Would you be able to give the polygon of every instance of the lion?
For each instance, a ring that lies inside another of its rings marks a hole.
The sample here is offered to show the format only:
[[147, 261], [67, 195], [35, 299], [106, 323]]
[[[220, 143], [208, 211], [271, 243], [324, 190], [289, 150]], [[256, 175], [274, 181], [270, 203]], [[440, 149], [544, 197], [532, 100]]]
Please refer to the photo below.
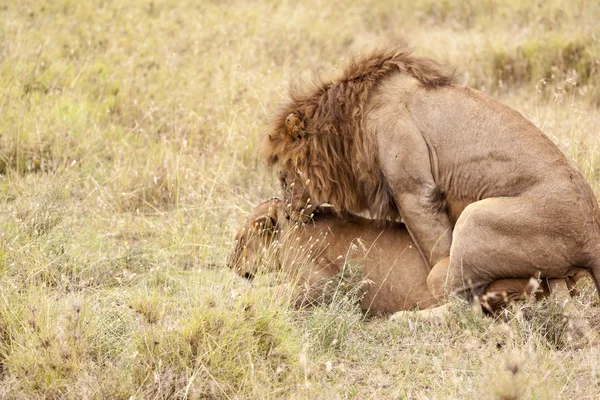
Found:
[[[355, 216], [343, 219], [326, 209], [321, 209], [313, 216], [308, 224], [298, 225], [288, 219], [283, 202], [277, 198], [272, 198], [260, 204], [250, 212], [243, 227], [237, 232], [235, 249], [230, 255], [228, 264], [238, 275], [251, 280], [263, 265], [262, 258], [270, 254], [274, 257], [270, 261], [276, 269], [297, 267], [300, 271], [290, 271], [293, 278], [298, 278], [298, 286], [303, 289], [297, 305], [318, 303], [326, 298], [325, 290], [336, 290], [329, 286], [335, 276], [341, 272], [345, 265], [357, 261], [360, 265], [359, 276], [363, 282], [358, 295], [363, 312], [379, 315], [411, 310], [424, 310], [440, 305], [427, 287], [429, 268], [416, 248], [403, 223], [374, 221]], [[485, 309], [491, 312], [497, 312], [510, 301], [522, 300], [535, 291], [536, 297], [546, 296], [550, 292], [547, 282], [543, 281], [538, 292], [537, 281], [532, 282], [528, 279], [506, 279], [494, 282], [487, 288], [483, 298]], [[565, 289], [567, 294], [584, 274], [565, 282]]]
[[351, 61], [339, 78], [290, 89], [290, 96], [273, 118], [271, 127], [262, 140], [263, 152], [268, 164], [279, 168], [285, 199], [292, 207], [290, 215], [309, 213], [320, 203], [330, 203], [340, 216], [368, 212], [375, 219], [402, 220], [426, 263], [433, 270], [427, 284], [432, 293], [441, 303], [450, 293], [474, 302], [493, 281], [508, 278], [521, 279], [536, 276], [561, 280], [574, 276], [581, 267], [590, 273], [600, 292], [600, 214], [596, 197], [580, 172], [536, 126], [516, 111], [476, 90], [453, 83], [453, 73], [433, 60], [417, 57], [400, 48], [376, 51]]

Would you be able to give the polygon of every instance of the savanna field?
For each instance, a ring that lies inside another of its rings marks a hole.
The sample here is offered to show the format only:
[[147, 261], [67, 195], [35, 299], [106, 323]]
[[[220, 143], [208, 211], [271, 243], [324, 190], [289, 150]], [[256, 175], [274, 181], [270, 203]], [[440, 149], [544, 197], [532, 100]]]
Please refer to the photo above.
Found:
[[[456, 82], [477, 88], [518, 110], [546, 133], [579, 168], [596, 193], [600, 196], [600, 2], [584, 0], [460, 1], [456, 0], [376, 1], [248, 1], [134, 0], [128, 1], [0, 0], [0, 398], [244, 399], [248, 398], [567, 399], [600, 399], [600, 349], [570, 328], [559, 299], [513, 305], [495, 318], [480, 316], [458, 302], [447, 321], [436, 323], [409, 316], [395, 321], [361, 315], [350, 287], [341, 279], [332, 303], [306, 310], [293, 309], [290, 298], [272, 290], [282, 276], [263, 273], [250, 285], [225, 266], [236, 232], [253, 206], [280, 191], [274, 174], [259, 156], [259, 140], [291, 81], [338, 73], [349, 56], [383, 45], [405, 45], [456, 69]], [[573, 299], [580, 315], [600, 335], [600, 311], [594, 287], [586, 280], [578, 282], [579, 296]]]

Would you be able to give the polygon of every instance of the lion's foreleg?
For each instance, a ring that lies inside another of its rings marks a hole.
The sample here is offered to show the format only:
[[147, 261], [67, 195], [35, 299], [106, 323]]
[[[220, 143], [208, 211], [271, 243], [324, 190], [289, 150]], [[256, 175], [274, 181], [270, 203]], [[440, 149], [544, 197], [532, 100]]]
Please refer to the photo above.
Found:
[[385, 131], [378, 135], [378, 141], [381, 167], [388, 181], [390, 190], [404, 222], [417, 247], [430, 267], [445, 257], [449, 256], [452, 239], [452, 225], [450, 219], [445, 210], [443, 195], [434, 180], [428, 147], [419, 130], [410, 121], [401, 119], [392, 131]]
[[449, 256], [452, 239], [452, 227], [447, 214], [442, 210], [438, 209], [431, 204], [428, 199], [419, 195], [405, 194], [400, 196], [398, 201], [402, 218], [407, 228], [429, 266], [432, 267], [438, 262], [444, 258]]

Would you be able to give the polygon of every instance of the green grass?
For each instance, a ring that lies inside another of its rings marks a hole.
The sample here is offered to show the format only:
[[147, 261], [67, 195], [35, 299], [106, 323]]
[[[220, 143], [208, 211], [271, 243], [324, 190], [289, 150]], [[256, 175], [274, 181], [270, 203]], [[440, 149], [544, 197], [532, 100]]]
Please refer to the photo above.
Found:
[[[337, 291], [331, 303], [310, 310], [294, 311], [290, 299], [271, 287], [280, 280], [270, 275], [261, 276], [251, 288], [224, 267], [237, 228], [253, 205], [277, 192], [276, 180], [256, 153], [270, 113], [285, 96], [288, 83], [299, 77], [310, 78], [315, 71], [326, 75], [341, 67], [349, 55], [384, 43], [415, 45], [417, 54], [429, 56], [456, 68], [457, 81], [483, 90], [520, 111], [540, 127], [578, 166], [599, 195], [599, 154], [600, 6], [596, 1], [414, 1], [309, 2], [152, 0], [110, 1], [0, 1], [0, 398], [349, 398], [594, 398], [600, 391], [600, 354], [567, 328], [560, 301], [514, 306], [497, 319], [478, 317], [460, 303], [448, 321], [440, 325], [412, 318], [394, 322], [379, 318], [366, 319], [357, 311], [353, 288]], [[593, 327], [600, 323], [593, 290], [588, 284], [575, 302]]]

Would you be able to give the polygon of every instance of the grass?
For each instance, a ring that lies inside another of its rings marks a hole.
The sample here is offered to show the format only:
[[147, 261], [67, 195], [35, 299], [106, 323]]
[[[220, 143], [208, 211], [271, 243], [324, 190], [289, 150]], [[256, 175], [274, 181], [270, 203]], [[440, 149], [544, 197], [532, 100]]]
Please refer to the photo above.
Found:
[[[275, 292], [271, 286], [277, 279], [265, 274], [252, 289], [224, 267], [237, 228], [253, 205], [277, 192], [276, 179], [257, 155], [258, 139], [291, 80], [318, 72], [325, 75], [340, 67], [348, 55], [383, 43], [410, 44], [420, 53], [456, 67], [457, 81], [481, 89], [513, 107], [537, 124], [578, 165], [598, 196], [600, 163], [598, 155], [600, 87], [599, 5], [593, 1], [414, 1], [308, 2], [152, 0], [115, 1], [31, 0], [0, 2], [0, 397], [13, 398], [499, 398], [595, 398], [600, 390], [599, 351], [571, 334], [562, 315], [562, 304], [554, 298], [537, 305], [516, 305], [496, 319], [477, 316], [461, 304], [442, 326], [412, 318], [394, 322], [379, 318], [366, 319], [357, 311], [352, 290], [337, 293], [331, 303], [306, 311], [290, 309], [290, 297]], [[577, 301], [581, 313], [595, 328], [600, 322], [593, 290], [585, 284]]]

